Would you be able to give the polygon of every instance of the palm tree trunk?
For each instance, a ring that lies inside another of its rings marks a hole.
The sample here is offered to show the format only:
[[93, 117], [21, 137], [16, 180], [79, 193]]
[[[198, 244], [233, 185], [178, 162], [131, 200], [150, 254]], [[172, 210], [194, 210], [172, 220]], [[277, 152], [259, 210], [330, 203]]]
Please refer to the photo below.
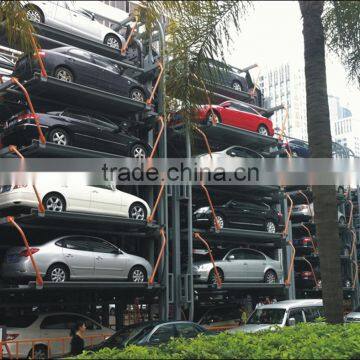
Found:
[[[325, 52], [324, 34], [321, 16], [324, 5], [324, 1], [299, 1], [300, 8], [303, 16], [303, 26], [305, 67], [308, 133], [311, 156], [315, 158], [330, 158], [332, 154], [332, 147], [326, 77]], [[340, 257], [341, 251], [338, 226], [336, 196], [335, 186], [313, 186], [314, 204], [316, 231], [319, 242], [319, 250], [323, 300], [325, 308], [325, 316], [328, 323], [341, 323], [343, 319], [343, 295]]]

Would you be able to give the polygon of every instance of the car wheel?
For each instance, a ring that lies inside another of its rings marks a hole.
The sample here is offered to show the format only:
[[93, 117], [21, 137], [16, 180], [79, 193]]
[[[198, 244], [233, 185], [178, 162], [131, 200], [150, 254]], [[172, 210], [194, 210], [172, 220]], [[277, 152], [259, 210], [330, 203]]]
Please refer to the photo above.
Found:
[[[226, 227], [226, 222], [225, 218], [221, 213], [220, 215], [216, 215], [216, 218], [219, 225], [220, 229], [222, 229]], [[214, 227], [215, 225], [215, 220], [214, 222]]]
[[72, 72], [67, 68], [63, 67], [59, 67], [55, 70], [54, 77], [62, 81], [69, 82], [74, 82], [74, 76]]
[[[216, 277], [214, 269], [212, 269], [209, 274], [208, 281], [209, 284], [217, 284]], [[224, 275], [222, 270], [218, 268], [217, 268], [221, 282], [224, 282]]]
[[243, 91], [243, 88], [240, 82], [238, 81], [233, 81], [232, 86], [233, 89], [237, 91]]
[[141, 102], [145, 102], [145, 96], [143, 91], [139, 89], [135, 88], [130, 91], [129, 97], [133, 100]]
[[145, 282], [147, 280], [147, 276], [146, 271], [142, 266], [134, 266], [130, 271], [128, 277], [128, 279], [130, 282], [141, 283]]
[[207, 123], [208, 125], [212, 125], [213, 123], [217, 124], [222, 122], [220, 115], [215, 112], [211, 112], [211, 110], [208, 114], [207, 119]]
[[135, 203], [131, 205], [129, 209], [129, 218], [136, 220], [146, 220], [147, 216], [147, 211], [144, 205], [140, 203]]
[[116, 36], [111, 34], [109, 34], [105, 36], [104, 40], [104, 44], [112, 48], [116, 49], [120, 49], [121, 47], [121, 43], [120, 39]]
[[59, 212], [64, 212], [66, 209], [66, 204], [65, 200], [60, 194], [54, 193], [50, 193], [45, 196], [43, 200], [43, 204], [46, 210], [50, 211]]
[[52, 130], [51, 131], [48, 136], [48, 141], [54, 143], [58, 145], [67, 146], [65, 145], [70, 145], [70, 137], [66, 131], [60, 128], [56, 128]]
[[29, 353], [27, 358], [30, 359], [48, 359], [48, 351], [46, 346], [44, 345], [38, 345], [34, 347], [34, 351], [31, 349]]
[[130, 153], [130, 157], [142, 159], [147, 157], [147, 151], [144, 145], [140, 144], [135, 144], [131, 149]]
[[34, 6], [28, 6], [26, 10], [26, 13], [27, 19], [33, 22], [38, 23], [44, 23], [44, 17], [42, 13], [39, 9]]
[[266, 224], [266, 231], [269, 233], [276, 233], [276, 228], [275, 224], [271, 221], [267, 221]]
[[273, 284], [277, 282], [277, 277], [276, 273], [272, 270], [267, 270], [264, 276], [264, 282], [268, 284]]
[[55, 283], [62, 283], [69, 280], [69, 274], [68, 270], [64, 265], [60, 264], [55, 264], [51, 266], [48, 268], [45, 279], [48, 281]]
[[269, 132], [266, 126], [264, 125], [260, 125], [258, 129], [258, 133], [265, 136], [269, 136]]
[[346, 225], [346, 221], [345, 217], [341, 216], [338, 221], [339, 223], [339, 225]]

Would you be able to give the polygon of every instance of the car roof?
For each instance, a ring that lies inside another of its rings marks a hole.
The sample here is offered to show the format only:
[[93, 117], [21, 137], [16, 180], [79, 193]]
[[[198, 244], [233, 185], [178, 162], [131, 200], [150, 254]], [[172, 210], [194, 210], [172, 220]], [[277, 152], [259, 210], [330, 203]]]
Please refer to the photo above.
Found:
[[302, 300], [290, 300], [280, 301], [273, 304], [261, 305], [256, 309], [283, 309], [287, 310], [293, 308], [301, 307], [306, 306], [320, 306], [324, 305], [322, 299], [304, 299]]

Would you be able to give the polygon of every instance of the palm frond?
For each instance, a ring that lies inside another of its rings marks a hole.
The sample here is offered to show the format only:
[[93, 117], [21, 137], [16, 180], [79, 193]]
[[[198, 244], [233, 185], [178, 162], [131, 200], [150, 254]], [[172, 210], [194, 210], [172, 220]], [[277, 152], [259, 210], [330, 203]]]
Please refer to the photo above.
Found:
[[28, 20], [25, 7], [30, 5], [23, 1], [0, 1], [0, 15], [2, 32], [5, 32], [8, 42], [11, 47], [15, 47], [27, 54], [31, 53], [34, 50], [31, 38], [31, 34], [35, 32], [34, 28], [30, 21]]
[[324, 26], [327, 43], [329, 49], [338, 55], [346, 69], [350, 80], [355, 81], [360, 85], [360, 1], [328, 1], [326, 5], [324, 16]]

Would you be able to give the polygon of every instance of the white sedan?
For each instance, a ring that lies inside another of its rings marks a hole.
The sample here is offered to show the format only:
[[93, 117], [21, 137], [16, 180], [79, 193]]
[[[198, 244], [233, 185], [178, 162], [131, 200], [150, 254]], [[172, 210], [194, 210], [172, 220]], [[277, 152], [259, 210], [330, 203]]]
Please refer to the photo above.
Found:
[[119, 34], [96, 21], [94, 15], [78, 6], [75, 1], [30, 1], [25, 3], [25, 8], [28, 19], [34, 22], [46, 24], [73, 34], [81, 36], [96, 41], [101, 42], [113, 48], [120, 49], [125, 42], [125, 39]]
[[[139, 220], [145, 220], [151, 211], [147, 203], [143, 200], [135, 196], [118, 190], [113, 186], [80, 186], [76, 187], [72, 186], [36, 186], [46, 210], [59, 212], [66, 211], [70, 211], [114, 215]], [[38, 208], [38, 203], [33, 187], [29, 185], [6, 185], [0, 187], [0, 209], [15, 207], [23, 207]]]

